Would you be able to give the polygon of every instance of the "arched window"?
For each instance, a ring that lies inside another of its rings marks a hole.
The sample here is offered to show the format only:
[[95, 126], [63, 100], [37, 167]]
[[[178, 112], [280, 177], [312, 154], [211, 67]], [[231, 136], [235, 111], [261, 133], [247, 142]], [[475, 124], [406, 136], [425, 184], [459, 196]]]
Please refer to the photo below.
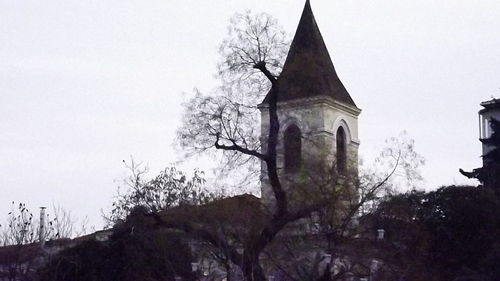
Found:
[[301, 133], [299, 128], [295, 125], [290, 125], [286, 130], [284, 134], [284, 152], [285, 172], [292, 172], [290, 173], [296, 172], [300, 169], [301, 161]]
[[337, 172], [340, 174], [344, 174], [346, 170], [346, 135], [344, 129], [341, 127], [339, 127], [336, 134], [336, 160]]

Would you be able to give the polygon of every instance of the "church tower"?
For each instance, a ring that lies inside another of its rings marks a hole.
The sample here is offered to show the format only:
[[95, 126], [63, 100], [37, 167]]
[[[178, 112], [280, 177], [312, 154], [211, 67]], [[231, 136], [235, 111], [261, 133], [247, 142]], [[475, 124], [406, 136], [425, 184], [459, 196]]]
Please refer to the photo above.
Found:
[[[337, 74], [313, 14], [309, 0], [307, 0], [286, 60], [282, 72], [277, 81], [279, 86], [278, 103], [278, 116], [280, 124], [279, 140], [277, 148], [277, 161], [281, 180], [284, 186], [291, 189], [299, 180], [304, 188], [308, 189], [308, 179], [323, 175], [313, 173], [332, 173], [339, 177], [357, 177], [358, 157], [358, 117], [361, 111], [356, 105], [340, 80]], [[269, 129], [268, 98], [267, 96], [259, 107], [261, 113], [262, 151], [266, 150], [266, 140]], [[262, 164], [261, 175], [261, 194], [265, 203], [269, 198], [273, 198], [267, 176], [265, 164]]]

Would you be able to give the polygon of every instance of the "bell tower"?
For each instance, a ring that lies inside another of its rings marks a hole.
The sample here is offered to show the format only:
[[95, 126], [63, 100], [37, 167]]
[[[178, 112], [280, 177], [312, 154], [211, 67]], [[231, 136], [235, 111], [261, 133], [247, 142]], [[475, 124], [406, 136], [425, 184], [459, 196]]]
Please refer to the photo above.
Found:
[[[309, 0], [307, 0], [286, 60], [282, 72], [277, 81], [279, 86], [278, 103], [278, 116], [280, 124], [279, 140], [277, 148], [277, 161], [281, 181], [286, 188], [294, 188], [298, 183], [306, 189], [314, 183], [310, 181], [329, 173], [338, 177], [357, 177], [359, 139], [358, 138], [358, 117], [361, 111], [356, 105], [339, 78], [333, 64], [313, 14]], [[265, 153], [269, 128], [268, 95], [259, 106], [261, 113], [262, 149]], [[261, 168], [261, 192], [264, 202], [273, 197], [264, 162]]]

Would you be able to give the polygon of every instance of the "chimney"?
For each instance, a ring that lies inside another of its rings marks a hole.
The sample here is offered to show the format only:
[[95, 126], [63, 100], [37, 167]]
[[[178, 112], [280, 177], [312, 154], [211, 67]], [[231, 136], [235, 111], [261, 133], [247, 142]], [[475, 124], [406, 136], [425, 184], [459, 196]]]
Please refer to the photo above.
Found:
[[45, 226], [45, 215], [46, 217], [45, 211], [46, 207], [40, 207], [40, 216], [39, 235], [39, 241], [41, 246], [43, 247], [45, 243], [45, 238], [46, 233]]
[[378, 240], [382, 240], [384, 239], [385, 231], [384, 229], [377, 229], [378, 236], [377, 237]]
[[195, 262], [192, 262], [191, 264], [191, 268], [192, 272], [197, 272], [199, 269], [199, 263]]
[[326, 263], [331, 263], [331, 261], [332, 255], [330, 254], [325, 254], [327, 253], [323, 254], [322, 258], [324, 259]]

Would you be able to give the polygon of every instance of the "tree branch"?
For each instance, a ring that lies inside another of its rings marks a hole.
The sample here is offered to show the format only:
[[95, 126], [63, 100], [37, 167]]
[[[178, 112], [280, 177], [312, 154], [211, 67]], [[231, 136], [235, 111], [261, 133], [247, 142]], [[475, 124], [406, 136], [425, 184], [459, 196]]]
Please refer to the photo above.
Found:
[[258, 61], [253, 67], [254, 68], [260, 70], [273, 85], [276, 84], [277, 80], [277, 78], [268, 70], [266, 66], [266, 62], [262, 61]]
[[232, 145], [223, 145], [219, 143], [220, 139], [220, 133], [216, 133], [216, 140], [214, 145], [216, 149], [226, 150], [231, 151], [237, 151], [247, 155], [250, 155], [258, 158], [264, 161], [268, 161], [266, 155], [264, 155], [254, 150], [252, 150], [239, 146], [234, 140], [230, 139], [229, 141], [231, 141]]

